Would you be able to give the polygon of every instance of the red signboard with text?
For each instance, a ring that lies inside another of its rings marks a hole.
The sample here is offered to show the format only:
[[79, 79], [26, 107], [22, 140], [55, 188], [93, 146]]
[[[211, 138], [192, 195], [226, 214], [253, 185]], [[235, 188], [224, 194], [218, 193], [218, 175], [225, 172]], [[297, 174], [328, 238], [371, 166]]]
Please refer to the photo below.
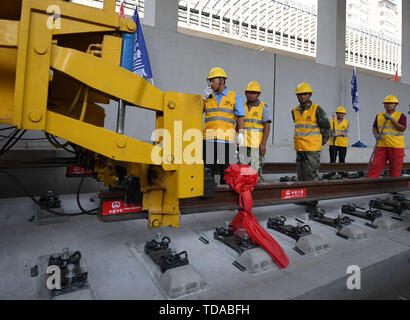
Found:
[[282, 200], [293, 199], [307, 198], [307, 190], [306, 188], [304, 189], [296, 189], [282, 190]]
[[84, 167], [78, 166], [70, 166], [68, 167], [67, 168], [67, 173], [66, 171], [67, 176], [75, 177], [77, 176], [81, 177], [82, 176], [90, 176], [94, 174], [94, 171], [91, 169], [87, 169], [87, 171]]
[[103, 202], [102, 213], [102, 215], [110, 215], [126, 213], [134, 212], [143, 210], [141, 205], [126, 206], [122, 200], [114, 200], [116, 201], [111, 201]]

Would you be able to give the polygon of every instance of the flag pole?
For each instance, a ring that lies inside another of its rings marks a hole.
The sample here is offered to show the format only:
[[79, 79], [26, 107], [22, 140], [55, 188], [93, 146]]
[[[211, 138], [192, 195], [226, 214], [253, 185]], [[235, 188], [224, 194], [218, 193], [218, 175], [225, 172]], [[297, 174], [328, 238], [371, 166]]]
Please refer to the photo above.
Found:
[[125, 115], [126, 106], [123, 100], [121, 99], [120, 99], [118, 104], [117, 121], [116, 128], [116, 132], [120, 134], [124, 134]]
[[352, 105], [356, 113], [357, 120], [358, 136], [358, 140], [354, 145], [353, 143], [352, 147], [364, 148], [368, 147], [363, 143], [361, 142], [360, 129], [359, 107], [358, 97], [357, 78], [356, 68], [354, 67], [353, 69], [353, 73], [351, 82], [352, 88], [351, 92], [352, 98]]
[[[124, 134], [125, 116], [126, 105], [122, 99], [119, 99], [117, 111], [117, 115], [116, 132], [120, 134]], [[126, 61], [124, 63], [123, 59], [125, 59], [125, 56], [123, 55], [125, 48], [124, 44], [123, 42], [121, 62], [121, 66], [127, 68]], [[119, 14], [121, 18], [125, 18], [124, 13], [123, 1], [121, 1], [120, 7]], [[124, 38], [123, 41], [127, 41]], [[128, 68], [129, 70], [129, 65]]]
[[[150, 77], [152, 85], [154, 85], [148, 54], [146, 47], [141, 24], [138, 14], [138, 6], [137, 6], [131, 19], [136, 23], [136, 29], [134, 33], [130, 33], [126, 32], [122, 34], [121, 66], [122, 67], [143, 77], [148, 81]], [[117, 121], [117, 125], [116, 132], [120, 134], [124, 134], [126, 102], [120, 99], [118, 104]], [[124, 1], [121, 1], [119, 14], [121, 18], [125, 18], [124, 11]]]
[[[154, 86], [155, 86], [154, 81], [152, 76], [150, 79], [151, 84]], [[141, 23], [140, 26], [143, 33], [143, 27]], [[135, 9], [138, 10], [138, 8]]]

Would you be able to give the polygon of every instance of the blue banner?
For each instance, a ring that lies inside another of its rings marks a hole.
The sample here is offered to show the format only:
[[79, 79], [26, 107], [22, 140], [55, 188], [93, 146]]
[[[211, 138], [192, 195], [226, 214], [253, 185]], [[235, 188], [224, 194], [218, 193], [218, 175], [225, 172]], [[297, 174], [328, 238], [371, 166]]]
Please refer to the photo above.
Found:
[[357, 80], [356, 69], [354, 66], [353, 73], [351, 83], [352, 87], [351, 92], [352, 100], [352, 104], [353, 108], [357, 113], [359, 110], [359, 104], [358, 93]]
[[152, 73], [148, 53], [145, 42], [141, 25], [140, 20], [138, 14], [138, 8], [136, 8], [134, 13], [132, 19], [136, 24], [137, 28], [134, 34], [134, 49], [132, 71], [135, 73], [146, 79], [152, 78]]

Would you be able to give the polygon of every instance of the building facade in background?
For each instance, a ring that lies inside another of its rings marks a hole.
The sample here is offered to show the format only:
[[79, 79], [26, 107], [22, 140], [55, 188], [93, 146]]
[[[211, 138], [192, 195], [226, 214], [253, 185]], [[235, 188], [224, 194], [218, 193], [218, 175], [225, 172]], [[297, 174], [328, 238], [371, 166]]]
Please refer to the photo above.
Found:
[[348, 25], [358, 27], [366, 28], [375, 32], [379, 32], [386, 37], [398, 40], [401, 40], [401, 1], [393, 0], [347, 0], [346, 9], [346, 21]]
[[[317, 11], [317, 0], [180, 0], [178, 8], [178, 28], [180, 32], [210, 38], [260, 50], [271, 50], [285, 54], [289, 53], [312, 57], [316, 57]], [[347, 0], [346, 7], [346, 64], [394, 76], [397, 70], [401, 74], [401, 0]], [[144, 0], [124, 0], [125, 14], [131, 16], [137, 6], [143, 20]], [[102, 8], [103, 0], [73, 0], [73, 2]], [[117, 0], [117, 12], [122, 1]]]

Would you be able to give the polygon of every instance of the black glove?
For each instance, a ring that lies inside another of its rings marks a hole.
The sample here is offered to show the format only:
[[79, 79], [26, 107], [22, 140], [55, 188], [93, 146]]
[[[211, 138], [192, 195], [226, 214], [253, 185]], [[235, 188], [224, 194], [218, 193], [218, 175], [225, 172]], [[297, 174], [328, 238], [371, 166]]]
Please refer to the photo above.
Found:
[[378, 133], [375, 133], [374, 136], [376, 140], [376, 142], [380, 141], [382, 139], [382, 135]]
[[392, 116], [390, 114], [386, 113], [384, 113], [383, 116], [384, 116], [386, 120], [390, 120], [393, 121], [394, 120]]

